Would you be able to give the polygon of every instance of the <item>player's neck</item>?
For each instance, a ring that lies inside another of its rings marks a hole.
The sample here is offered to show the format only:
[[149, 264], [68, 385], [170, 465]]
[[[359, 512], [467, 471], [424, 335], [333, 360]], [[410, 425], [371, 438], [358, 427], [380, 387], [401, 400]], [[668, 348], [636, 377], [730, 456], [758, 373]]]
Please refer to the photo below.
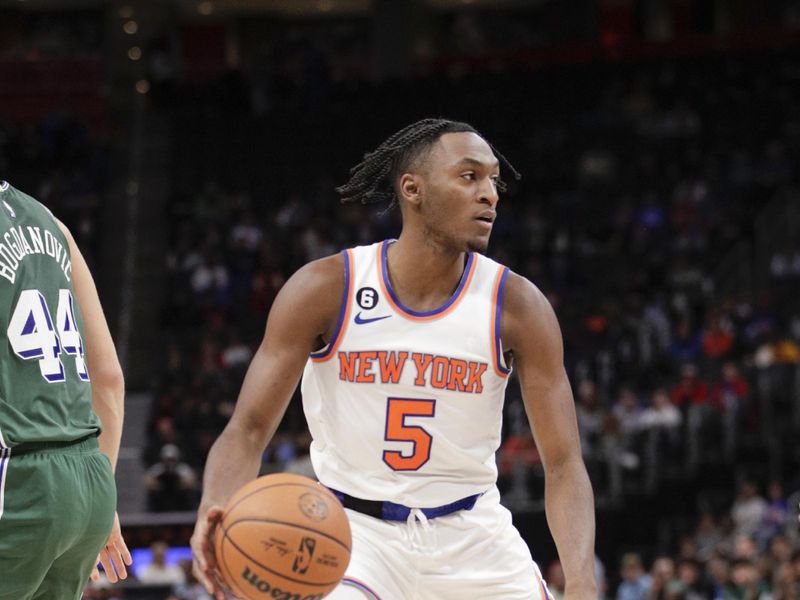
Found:
[[437, 308], [449, 299], [457, 287], [462, 277], [466, 261], [466, 252], [453, 252], [442, 248], [430, 240], [418, 239], [403, 232], [397, 241], [391, 244], [387, 250], [387, 269], [390, 282], [395, 293], [404, 304], [415, 310], [425, 311]]

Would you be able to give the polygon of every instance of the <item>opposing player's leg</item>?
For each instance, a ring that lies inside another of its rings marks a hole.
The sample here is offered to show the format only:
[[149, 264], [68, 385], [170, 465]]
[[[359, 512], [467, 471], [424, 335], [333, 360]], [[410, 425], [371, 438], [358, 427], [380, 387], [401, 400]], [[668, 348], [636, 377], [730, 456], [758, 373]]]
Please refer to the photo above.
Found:
[[113, 521], [116, 504], [116, 490], [112, 471], [108, 459], [96, 448], [96, 441], [92, 438], [88, 448], [77, 447], [72, 453], [68, 452], [51, 458], [64, 478], [62, 488], [72, 499], [58, 508], [61, 518], [68, 518], [70, 513], [82, 528], [80, 533], [72, 537], [71, 544], [53, 563], [31, 600], [45, 600], [53, 598], [78, 599], [86, 585], [98, 554], [109, 534]]
[[50, 473], [48, 468], [37, 468], [32, 456], [0, 457], [0, 530], [0, 600], [28, 600], [39, 586], [60, 549], [57, 544], [55, 534], [58, 524], [50, 512], [49, 507], [57, 497], [58, 491], [50, 488]]
[[350, 564], [342, 581], [326, 598], [332, 600], [390, 600], [400, 598], [410, 598], [409, 586], [413, 584], [415, 578], [407, 562], [406, 551], [406, 540], [400, 524], [377, 519], [346, 509], [352, 530], [353, 545]]
[[58, 501], [49, 508], [56, 523], [63, 523], [58, 554], [31, 598], [35, 600], [48, 600], [56, 598], [63, 600], [80, 599], [98, 554], [105, 542], [112, 526], [116, 504], [116, 492], [113, 475], [108, 458], [98, 450], [96, 438], [90, 439], [64, 449], [61, 453], [47, 456], [47, 463], [51, 471], [53, 489], [58, 490]]

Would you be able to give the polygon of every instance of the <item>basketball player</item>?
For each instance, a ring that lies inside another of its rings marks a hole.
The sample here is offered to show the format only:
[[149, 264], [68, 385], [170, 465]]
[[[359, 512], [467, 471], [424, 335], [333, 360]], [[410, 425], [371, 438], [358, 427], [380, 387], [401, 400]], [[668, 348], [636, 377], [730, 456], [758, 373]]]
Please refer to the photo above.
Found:
[[90, 272], [69, 231], [42, 204], [4, 182], [0, 182], [0, 600], [78, 600], [90, 576], [99, 577], [95, 565], [100, 560], [110, 581], [126, 577], [125, 564], [132, 563], [115, 514], [116, 496], [113, 468], [118, 454], [123, 417], [124, 383], [116, 354]]
[[496, 482], [495, 452], [499, 446], [504, 392], [512, 364], [518, 371], [525, 404], [546, 473], [546, 512], [566, 576], [566, 598], [597, 598], [593, 571], [594, 520], [592, 491], [580, 453], [573, 399], [564, 368], [560, 330], [549, 303], [532, 283], [484, 256], [504, 182], [500, 180], [498, 157], [517, 175], [504, 158], [468, 124], [428, 118], [395, 133], [351, 171], [352, 179], [338, 190], [347, 202], [387, 198], [399, 204], [404, 224], [399, 239], [351, 249], [303, 266], [284, 286], [271, 309], [263, 341], [247, 373], [234, 415], [210, 452], [205, 472], [204, 492], [192, 541], [197, 576], [220, 600], [224, 595], [215, 575], [216, 564], [209, 541], [228, 496], [258, 473], [263, 448], [277, 427], [301, 374], [304, 408], [312, 435], [311, 456], [317, 477], [342, 500], [351, 523], [353, 538], [352, 558], [345, 577], [329, 597], [337, 600], [548, 599], [548, 593], [526, 544], [511, 523], [511, 514], [500, 505]]

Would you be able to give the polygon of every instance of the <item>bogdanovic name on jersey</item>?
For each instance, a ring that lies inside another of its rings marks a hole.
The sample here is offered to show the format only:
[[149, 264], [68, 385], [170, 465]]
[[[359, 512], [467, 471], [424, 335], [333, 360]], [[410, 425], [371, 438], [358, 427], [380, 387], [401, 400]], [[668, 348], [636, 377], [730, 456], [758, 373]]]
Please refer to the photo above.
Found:
[[16, 273], [22, 261], [29, 255], [45, 255], [54, 259], [59, 265], [67, 280], [71, 282], [71, 263], [68, 250], [49, 230], [34, 226], [12, 226], [0, 236], [0, 275], [13, 284], [16, 278]]
[[485, 363], [425, 353], [401, 351], [385, 351], [371, 350], [362, 351], [338, 352], [339, 370], [339, 380], [358, 383], [373, 383], [377, 381], [384, 383], [398, 383], [407, 365], [413, 365], [415, 378], [413, 382], [416, 386], [429, 386], [434, 388], [469, 393], [479, 394], [483, 392], [483, 375], [489, 366]]

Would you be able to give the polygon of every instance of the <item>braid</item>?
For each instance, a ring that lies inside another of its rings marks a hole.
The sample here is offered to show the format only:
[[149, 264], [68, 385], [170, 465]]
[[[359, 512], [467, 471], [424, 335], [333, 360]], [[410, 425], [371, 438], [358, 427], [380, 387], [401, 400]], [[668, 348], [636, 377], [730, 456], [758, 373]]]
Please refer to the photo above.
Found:
[[[471, 132], [480, 135], [470, 124], [441, 119], [429, 119], [418, 121], [396, 132], [388, 138], [373, 151], [365, 154], [362, 161], [350, 169], [350, 181], [336, 188], [343, 203], [357, 202], [363, 204], [388, 201], [390, 209], [397, 204], [397, 198], [394, 188], [394, 179], [403, 171], [425, 150], [429, 148], [443, 133], [460, 132]], [[512, 173], [518, 181], [522, 176], [495, 147], [487, 141], [493, 152]], [[506, 191], [506, 183], [498, 180], [498, 190]]]

